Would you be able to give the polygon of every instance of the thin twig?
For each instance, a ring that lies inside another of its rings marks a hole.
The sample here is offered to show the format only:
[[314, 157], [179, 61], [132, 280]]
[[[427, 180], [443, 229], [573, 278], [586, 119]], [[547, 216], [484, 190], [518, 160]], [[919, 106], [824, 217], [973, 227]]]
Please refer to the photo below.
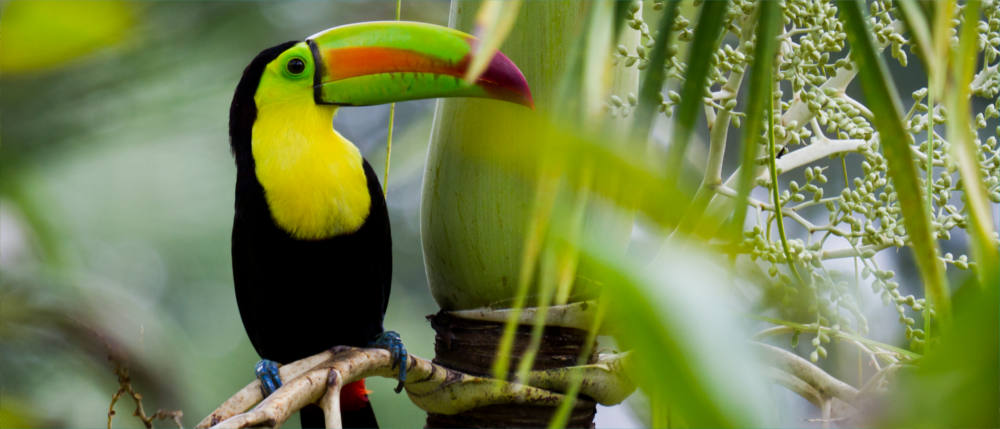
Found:
[[832, 400], [828, 399], [823, 401], [821, 409], [822, 417], [822, 425], [824, 429], [828, 429], [829, 427], [832, 415]]
[[[781, 205], [781, 200], [778, 187], [778, 171], [776, 165], [776, 161], [774, 125], [774, 117], [773, 94], [769, 99], [767, 114], [768, 125], [767, 132], [769, 157], [768, 158], [768, 170], [770, 174], [771, 181], [770, 185], [778, 234], [787, 263], [792, 272], [799, 283], [803, 283], [803, 280], [796, 267], [795, 261], [792, 257], [784, 228], [783, 215]], [[768, 88], [773, 84], [770, 82]]]
[[121, 362], [118, 358], [109, 355], [108, 358], [113, 364], [114, 371], [118, 378], [119, 388], [112, 396], [108, 411], [107, 428], [112, 429], [113, 416], [117, 413], [114, 409], [118, 401], [124, 394], [128, 394], [133, 400], [136, 405], [133, 415], [139, 418], [147, 429], [152, 429], [154, 420], [171, 420], [176, 424], [178, 428], [183, 429], [183, 425], [181, 419], [184, 413], [180, 410], [159, 410], [151, 416], [147, 416], [142, 403], [143, 396], [136, 391], [132, 385], [128, 367]]
[[887, 344], [882, 343], [868, 338], [840, 330], [814, 324], [802, 324], [768, 317], [753, 315], [748, 317], [777, 325], [789, 326], [802, 332], [814, 332], [819, 330], [833, 337], [857, 341], [879, 350], [873, 352], [877, 354], [882, 353], [887, 353], [900, 360], [905, 361], [911, 361], [920, 358], [920, 354]]
[[876, 372], [859, 390], [859, 397], [863, 397], [876, 391], [881, 385], [882, 381], [892, 374], [902, 366], [898, 364], [892, 364]]

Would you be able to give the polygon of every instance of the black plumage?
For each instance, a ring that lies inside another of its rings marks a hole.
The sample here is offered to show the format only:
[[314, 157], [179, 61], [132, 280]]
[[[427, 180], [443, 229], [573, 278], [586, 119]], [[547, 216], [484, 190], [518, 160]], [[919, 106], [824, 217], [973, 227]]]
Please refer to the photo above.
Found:
[[[265, 66], [297, 42], [288, 42], [262, 51], [247, 67], [237, 87], [230, 110], [230, 138], [237, 169], [234, 221], [232, 239], [232, 260], [236, 297], [244, 326], [253, 345], [262, 358], [286, 363], [315, 354], [336, 345], [365, 346], [383, 331], [383, 319], [390, 291], [392, 266], [390, 229], [386, 205], [376, 175], [366, 160], [364, 166], [371, 203], [369, 214], [363, 225], [353, 233], [317, 240], [295, 239], [274, 223], [266, 201], [263, 187], [257, 179], [251, 147], [251, 132], [257, 113], [254, 96]], [[344, 422], [356, 425], [375, 426], [374, 416], [370, 407], [344, 415]], [[303, 426], [322, 425], [322, 414], [314, 410], [303, 410]]]

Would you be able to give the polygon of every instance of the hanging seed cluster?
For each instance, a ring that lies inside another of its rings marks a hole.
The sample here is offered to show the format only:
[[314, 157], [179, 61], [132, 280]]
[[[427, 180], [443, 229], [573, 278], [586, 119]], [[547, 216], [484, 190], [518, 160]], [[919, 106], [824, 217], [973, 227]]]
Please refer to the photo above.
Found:
[[[781, 153], [837, 143], [855, 143], [851, 149], [789, 171], [779, 171], [779, 183], [773, 186], [768, 178], [758, 180], [758, 187], [779, 186], [783, 222], [801, 226], [789, 231], [787, 257], [776, 227], [778, 221], [772, 201], [750, 201], [757, 214], [755, 224], [746, 229], [740, 248], [769, 279], [762, 294], [766, 303], [785, 319], [864, 334], [869, 328], [860, 307], [857, 285], [866, 285], [896, 312], [913, 349], [921, 350], [926, 336], [916, 319], [933, 316], [924, 299], [904, 292], [893, 271], [880, 268], [874, 256], [883, 250], [905, 248], [909, 239], [902, 222], [901, 211], [869, 109], [845, 91], [853, 75], [845, 33], [834, 3], [820, 0], [785, 0], [774, 80], [774, 136]], [[932, 218], [937, 238], [946, 244], [954, 231], [968, 226], [961, 181], [950, 155], [950, 144], [943, 134], [946, 111], [940, 99], [929, 107], [926, 87], [914, 91], [904, 118], [911, 134], [914, 161], [925, 179], [928, 156], [932, 162]], [[1000, 104], [1000, 1], [984, 1], [983, 18], [976, 25], [982, 62], [972, 81], [974, 120], [981, 175], [992, 203], [1000, 203], [1000, 156], [998, 147]], [[731, 3], [723, 40], [716, 52], [704, 101], [709, 122], [725, 110], [732, 126], [738, 129], [746, 115], [737, 109], [737, 93], [753, 57], [756, 1], [736, 0]], [[898, 11], [891, 0], [869, 2], [870, 21], [877, 43], [900, 67], [912, 67], [913, 49]], [[670, 117], [681, 96], [670, 88], [679, 88], [684, 78], [687, 43], [693, 38], [695, 24], [680, 15], [673, 26], [670, 60], [665, 64], [669, 86], [661, 96], [659, 111]], [[629, 27], [641, 33], [641, 43], [634, 51], [619, 45], [614, 54], [615, 62], [644, 69], [655, 38], [635, 4], [628, 20]], [[610, 110], [626, 115], [636, 103], [634, 94], [611, 97]], [[963, 271], [976, 264], [968, 256], [945, 253], [941, 261]], [[825, 357], [828, 337], [818, 328], [813, 339], [812, 360]], [[853, 273], [827, 269], [831, 259], [853, 258]], [[847, 178], [832, 184], [827, 176], [832, 167]], [[965, 25], [960, 5], [954, 17], [955, 25]], [[653, 0], [651, 15], [664, 8], [664, 1]], [[766, 172], [768, 157], [759, 159], [758, 171]], [[927, 132], [929, 119], [938, 125], [930, 139]], [[767, 136], [760, 136], [761, 154], [766, 154]], [[728, 150], [739, 150], [733, 133]], [[958, 35], [953, 33], [951, 43], [958, 45]]]

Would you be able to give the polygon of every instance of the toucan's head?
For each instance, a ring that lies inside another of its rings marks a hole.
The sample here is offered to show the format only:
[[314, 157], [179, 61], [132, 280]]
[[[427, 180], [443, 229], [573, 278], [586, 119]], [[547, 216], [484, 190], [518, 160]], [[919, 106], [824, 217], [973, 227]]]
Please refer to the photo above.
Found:
[[234, 153], [238, 164], [252, 165], [249, 153], [250, 131], [260, 109], [301, 106], [306, 103], [332, 106], [359, 106], [438, 97], [476, 97], [497, 99], [533, 107], [533, 100], [525, 78], [516, 65], [500, 52], [496, 52], [486, 70], [472, 84], [464, 80], [473, 49], [478, 40], [470, 35], [447, 27], [415, 22], [384, 21], [352, 24], [335, 27], [316, 34], [301, 42], [291, 41], [264, 50], [247, 66], [237, 87], [231, 107], [229, 128]]
[[[373, 105], [408, 100], [442, 97], [477, 97], [498, 99], [532, 107], [533, 101], [526, 80], [514, 63], [498, 51], [483, 74], [472, 83], [463, 80], [477, 39], [463, 32], [432, 24], [412, 22], [385, 21], [351, 24], [332, 28], [313, 35], [301, 42], [288, 42], [262, 51], [246, 69], [233, 104], [233, 120], [240, 119], [237, 111], [241, 102], [248, 103], [251, 97], [257, 108], [288, 102], [302, 102], [307, 98], [317, 104], [351, 106]], [[238, 100], [242, 92], [244, 99]]]
[[287, 42], [263, 51], [248, 65], [236, 90], [230, 112], [230, 137], [237, 168], [237, 211], [245, 210], [265, 200], [270, 216], [278, 226], [297, 239], [318, 239], [356, 231], [367, 219], [373, 201], [382, 200], [377, 183], [365, 170], [365, 163], [358, 149], [332, 129], [332, 118], [338, 106], [358, 106], [437, 97], [473, 97], [490, 98], [533, 106], [531, 95], [521, 71], [503, 54], [496, 52], [485, 70], [473, 83], [464, 80], [477, 39], [469, 35], [443, 26], [411, 22], [368, 22], [331, 28], [301, 41]]

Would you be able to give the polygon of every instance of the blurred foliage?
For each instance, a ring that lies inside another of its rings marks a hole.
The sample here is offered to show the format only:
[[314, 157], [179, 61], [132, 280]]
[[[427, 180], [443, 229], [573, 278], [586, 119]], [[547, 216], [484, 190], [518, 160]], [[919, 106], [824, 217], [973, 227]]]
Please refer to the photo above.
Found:
[[[942, 124], [946, 106], [926, 100], [926, 76], [915, 72], [902, 48], [911, 42], [892, 2], [788, 1], [780, 3], [783, 25], [777, 39], [774, 74], [755, 73], [752, 84], [772, 89], [764, 127], [754, 123], [744, 141], [758, 147], [737, 163], [726, 145], [747, 118], [747, 109], [760, 109], [740, 99], [747, 69], [771, 58], [756, 56], [754, 37], [761, 1], [695, 2], [694, 9], [679, 8], [676, 2], [652, 2], [653, 15], [633, 3], [624, 31], [640, 33], [640, 45], [617, 44], [614, 63], [644, 70], [644, 82], [660, 82], [658, 63], [666, 65], [666, 94], [658, 83], [608, 92], [599, 68], [578, 66], [604, 54], [594, 34], [603, 34], [611, 14], [589, 20], [563, 63], [568, 89], [559, 93], [560, 106], [545, 119], [506, 116], [502, 125], [481, 121], [477, 127], [510, 143], [463, 148], [486, 168], [502, 165], [511, 170], [511, 183], [538, 182], [527, 234], [520, 283], [538, 285], [538, 289], [521, 288], [513, 302], [519, 307], [530, 297], [546, 307], [549, 285], [575, 274], [575, 287], [591, 284], [612, 307], [606, 327], [625, 348], [634, 348], [638, 383], [649, 399], [648, 425], [733, 426], [769, 424], [727, 396], [757, 397], [727, 373], [727, 364], [755, 374], [768, 373], [731, 342], [716, 343], [712, 333], [692, 334], [684, 322], [725, 319], [728, 312], [749, 312], [772, 324], [766, 332], [792, 334], [791, 348], [809, 356], [813, 369], [854, 381], [864, 395], [892, 395], [883, 384], [892, 372], [921, 362], [921, 353], [949, 344], [962, 344], [967, 352], [977, 351], [949, 326], [950, 291], [942, 269], [947, 262], [955, 279], [967, 280], [973, 267], [982, 288], [995, 288], [996, 226], [970, 223], [969, 217], [995, 219], [1000, 160], [995, 134], [1000, 76], [995, 59], [1000, 40], [1000, 6], [995, 2], [971, 3], [947, 10], [945, 39], [962, 29], [964, 51], [945, 52], [952, 63], [966, 62], [973, 47], [984, 60], [967, 65], [964, 92], [978, 97], [957, 97], [975, 116], [968, 142], [945, 140], [926, 124]], [[615, 229], [587, 226], [604, 211], [626, 220], [639, 213], [627, 257], [614, 252]], [[953, 415], [943, 412], [935, 421], [996, 422], [996, 408], [987, 406], [988, 400], [971, 402]], [[710, 286], [728, 282], [681, 274], [702, 259], [732, 262], [703, 270], [739, 278], [722, 291]], [[986, 348], [984, 359], [955, 372], [968, 382], [997, 363], [997, 350]], [[918, 382], [955, 392], [997, 389], [995, 376], [974, 386], [936, 384], [927, 377]], [[607, 115], [574, 115], [578, 105], [587, 113], [590, 93], [603, 91]], [[643, 153], [647, 111], [661, 111], [669, 126], [652, 128], [651, 143]], [[638, 129], [627, 135], [613, 132], [607, 118], [633, 118]], [[881, 251], [899, 251], [912, 247], [923, 282], [909, 259], [895, 260]], [[823, 418], [875, 421], [889, 406], [864, 416], [824, 413]], [[754, 192], [733, 190], [738, 171], [750, 171]], [[694, 135], [708, 138], [687, 148], [687, 130], [702, 127], [698, 112], [705, 111], [705, 126]], [[737, 204], [749, 204], [750, 218], [728, 219], [740, 194]], [[719, 234], [726, 221], [743, 227], [741, 237]], [[983, 329], [982, 320], [964, 314], [964, 329]], [[960, 177], [982, 177], [984, 187], [961, 185]], [[975, 216], [969, 199], [993, 200]], [[965, 255], [968, 238], [982, 259], [973, 262]], [[968, 116], [948, 123], [948, 132], [968, 125]], [[748, 327], [746, 322], [720, 322], [736, 333]], [[906, 112], [897, 91], [914, 92]], [[677, 322], [673, 316], [698, 308], [702, 313]], [[857, 344], [862, 353], [845, 352], [841, 343]], [[894, 69], [884, 64], [883, 51], [897, 60]], [[713, 390], [713, 380], [729, 380], [725, 389]], [[709, 364], [695, 367], [684, 360], [691, 356]], [[734, 295], [739, 303], [735, 310], [722, 303]], [[656, 19], [662, 31], [651, 34], [649, 21]], [[798, 346], [802, 335], [811, 338], [810, 345]], [[894, 346], [902, 336], [908, 351]], [[646, 276], [662, 270], [671, 276]], [[646, 95], [651, 86], [660, 99]], [[700, 246], [711, 250], [694, 257]], [[700, 346], [714, 353], [698, 354]], [[702, 299], [715, 305], [692, 304]]]
[[926, 355], [919, 366], [902, 374], [895, 389], [896, 395], [893, 399], [898, 405], [881, 410], [883, 422], [889, 426], [917, 428], [966, 427], [997, 427], [1000, 422], [1000, 391], [996, 384], [1000, 378], [1000, 363], [997, 358], [1000, 347], [1000, 311], [996, 308], [1000, 298], [1000, 278], [993, 277], [991, 287], [983, 287], [970, 278], [955, 293], [955, 318], [953, 326], [942, 337], [941, 344]]
[[[251, 379], [257, 358], [242, 329], [232, 290], [229, 248], [235, 169], [228, 147], [228, 111], [233, 89], [244, 67], [261, 49], [343, 23], [392, 18], [394, 3], [250, 2], [114, 2], [5, 2], [1, 9], [0, 56], [26, 63], [3, 68], [0, 83], [2, 119], [0, 157], [0, 378], [0, 427], [102, 426], [117, 382], [106, 357], [114, 348], [129, 360], [136, 389], [145, 396], [146, 409], [182, 409], [189, 425]], [[426, 290], [416, 226], [421, 171], [430, 124], [430, 102], [412, 102], [399, 105], [389, 202], [393, 226], [395, 282], [386, 326], [401, 332], [413, 354], [432, 355], [433, 332], [422, 318], [436, 309]], [[373, 166], [384, 162], [386, 107], [344, 109], [334, 120], [339, 131], [359, 145]], [[405, 396], [392, 394], [392, 380], [373, 380], [368, 384], [380, 420], [386, 427], [404, 427], [424, 416]], [[405, 1], [402, 18], [446, 24], [448, 3], [436, 1]], [[116, 426], [136, 427], [129, 404], [120, 404]], [[8, 47], [26, 48], [16, 58]]]
[[732, 293], [735, 284], [723, 262], [689, 244], [661, 249], [659, 263], [646, 266], [610, 253], [599, 241], [582, 245], [584, 263], [589, 265], [594, 275], [606, 282], [605, 286], [613, 289], [604, 295], [610, 306], [608, 325], [622, 347], [632, 351], [635, 364], [630, 375], [651, 399], [652, 413], [650, 427], [761, 427], [773, 425], [766, 416], [774, 405], [766, 393], [764, 371], [745, 341], [746, 333], [737, 327], [745, 323], [740, 317], [746, 310]]
[[[529, 20], [518, 18], [501, 49], [512, 55], [536, 55], [537, 73], [566, 86], [540, 88], [540, 114], [507, 113], [498, 122], [466, 125], [505, 144], [471, 146], [458, 155], [472, 173], [496, 167], [515, 179], [493, 186], [523, 186], [525, 177], [542, 184], [510, 199], [528, 232], [499, 238], [534, 250], [513, 265], [520, 282], [549, 282], [539, 303], [553, 303], [571, 279], [602, 297], [609, 311], [606, 328], [620, 346], [635, 350], [635, 377], [645, 396], [632, 399], [650, 426], [802, 426], [803, 421], [771, 410], [797, 404], [762, 386], [771, 369], [745, 349], [752, 329], [778, 329], [781, 346], [816, 361], [817, 367], [859, 388], [891, 368], [900, 372], [863, 421], [890, 427], [997, 426], [997, 278], [968, 273], [969, 215], [963, 203], [962, 169], [978, 168], [995, 225], [1000, 182], [997, 166], [1000, 2], [985, 1], [974, 31], [967, 10], [930, 5], [939, 15], [921, 44], [945, 44], [964, 27], [982, 60], [970, 83], [973, 161], [955, 162], [950, 141], [937, 134], [949, 112], [918, 62], [910, 62], [904, 48], [914, 44], [892, 1], [872, 1], [845, 27], [834, 2], [784, 0], [773, 75], [749, 74], [756, 89], [773, 85], [773, 121], [746, 126], [767, 116], [743, 100], [744, 73], [763, 60], [754, 53], [759, 2], [649, 2], [577, 6], [556, 35], [522, 28]], [[228, 255], [234, 171], [226, 133], [229, 100], [242, 68], [260, 49], [342, 23], [393, 18], [394, 2], [107, 3], [5, 2], [0, 21], [0, 109], [3, 113], [0, 182], [0, 426], [95, 426], [102, 423], [116, 383], [105, 356], [126, 355], [149, 408], [182, 409], [191, 422], [251, 379], [254, 356], [235, 312]], [[434, 336], [421, 317], [437, 310], [427, 291], [417, 218], [432, 102], [400, 103], [389, 200], [394, 236], [395, 281], [386, 326], [401, 332], [411, 352], [429, 357]], [[947, 262], [950, 283], [964, 285], [954, 293], [954, 323], [931, 325], [931, 309], [910, 254], [913, 203], [903, 210], [898, 196], [891, 158], [911, 162], [930, 208], [926, 228], [941, 259], [917, 258], [920, 264]], [[900, 108], [892, 142], [874, 116], [891, 111], [864, 103], [851, 61], [848, 43], [871, 39], [867, 58], [895, 58], [880, 69], [866, 69], [862, 79], [895, 83], [882, 89]], [[343, 109], [333, 124], [376, 165], [384, 160], [387, 107]], [[413, 426], [423, 415], [403, 396], [391, 395], [392, 380], [370, 380], [375, 411], [385, 427]], [[447, 2], [405, 0], [401, 17], [444, 24]], [[732, 189], [738, 170], [750, 172], [752, 191]], [[744, 152], [725, 149], [729, 140], [759, 145]], [[971, 237], [978, 247], [997, 245], [994, 235]], [[474, 245], [500, 247], [497, 241], [474, 235]], [[739, 238], [719, 227], [727, 223], [743, 227]], [[708, 83], [685, 85], [692, 69]], [[733, 195], [747, 208], [733, 220]], [[642, 72], [643, 84], [619, 76]], [[457, 174], [449, 186], [472, 186]], [[528, 0], [521, 9], [552, 6]], [[506, 25], [486, 26], [502, 34]]]
[[3, 14], [0, 18], [0, 27], [3, 31], [3, 41], [0, 45], [0, 71], [6, 75], [14, 75], [43, 72], [87, 56], [103, 48], [116, 45], [126, 40], [135, 23], [137, 4], [118, 1], [93, 1], [89, 2], [67, 1], [44, 2], [17, 0], [4, 5]]

